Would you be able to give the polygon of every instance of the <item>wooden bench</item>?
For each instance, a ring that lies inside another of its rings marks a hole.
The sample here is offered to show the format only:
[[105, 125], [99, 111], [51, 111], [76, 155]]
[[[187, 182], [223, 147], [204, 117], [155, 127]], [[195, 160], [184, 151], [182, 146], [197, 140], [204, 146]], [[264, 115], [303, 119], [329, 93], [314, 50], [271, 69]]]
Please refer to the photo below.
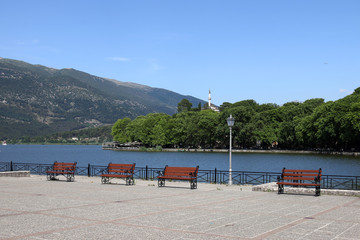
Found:
[[134, 180], [133, 176], [135, 168], [135, 163], [131, 164], [117, 164], [109, 163], [107, 168], [105, 171], [105, 173], [101, 174], [102, 179], [101, 180], [102, 184], [110, 183], [110, 179], [114, 178], [118, 178], [125, 179], [126, 183], [126, 185], [132, 185], [134, 184]]
[[165, 166], [164, 170], [159, 172], [158, 181], [158, 186], [161, 187], [165, 186], [165, 181], [166, 179], [171, 180], [182, 180], [189, 181], [190, 183], [190, 188], [192, 189], [196, 189], [197, 187], [197, 177], [199, 166], [195, 167], [173, 167]]
[[281, 176], [279, 177], [277, 182], [278, 186], [278, 193], [281, 194], [284, 192], [284, 185], [297, 186], [311, 187], [315, 187], [315, 196], [320, 196], [320, 191], [321, 185], [320, 187], [321, 177], [322, 172], [321, 168], [318, 170], [311, 170], [287, 169], [283, 168]]
[[74, 181], [75, 177], [76, 164], [78, 164], [76, 162], [72, 163], [68, 163], [58, 162], [55, 161], [52, 167], [48, 168], [50, 169], [46, 171], [47, 175], [47, 180], [55, 180], [56, 178], [56, 176], [61, 175], [65, 176], [68, 182], [73, 181]]

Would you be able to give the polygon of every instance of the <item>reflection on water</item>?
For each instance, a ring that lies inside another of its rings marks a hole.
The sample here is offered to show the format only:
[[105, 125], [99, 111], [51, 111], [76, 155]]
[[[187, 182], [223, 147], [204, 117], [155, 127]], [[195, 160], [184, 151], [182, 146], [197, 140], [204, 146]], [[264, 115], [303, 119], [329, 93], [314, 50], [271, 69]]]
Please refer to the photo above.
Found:
[[[166, 165], [177, 166], [194, 166], [199, 165], [201, 169], [208, 170], [212, 169], [225, 170], [229, 169], [229, 158], [228, 153], [210, 153], [188, 152], [126, 152], [106, 150], [102, 150], [100, 146], [55, 145], [9, 145], [5, 146], [0, 146], [0, 162], [39, 163], [51, 163], [55, 161], [66, 162], [71, 162], [76, 161], [79, 166], [87, 166], [88, 163], [96, 165], [106, 165], [110, 162], [117, 163], [136, 163], [137, 166], [142, 167], [147, 166], [157, 168], [161, 168]], [[313, 169], [322, 168], [325, 175], [347, 175], [360, 176], [360, 157], [345, 156], [296, 154], [270, 153], [261, 154], [257, 153], [232, 153], [232, 169], [235, 171], [280, 172], [283, 167], [290, 168]]]

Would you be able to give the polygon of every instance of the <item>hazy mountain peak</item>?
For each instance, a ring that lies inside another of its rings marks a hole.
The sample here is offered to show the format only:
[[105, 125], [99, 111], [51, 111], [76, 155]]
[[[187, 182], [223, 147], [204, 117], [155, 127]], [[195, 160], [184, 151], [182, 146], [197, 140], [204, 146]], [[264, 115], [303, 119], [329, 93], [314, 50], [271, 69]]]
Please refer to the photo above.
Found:
[[71, 68], [57, 69], [40, 65], [33, 65], [22, 61], [0, 58], [0, 129], [1, 137], [14, 137], [26, 135], [31, 136], [44, 134], [106, 124], [112, 124], [119, 118], [129, 117], [133, 119], [138, 116], [158, 112], [172, 114], [176, 113], [178, 103], [185, 97], [195, 105], [206, 102], [205, 101], [166, 90], [129, 82], [123, 82], [112, 79], [102, 78]]

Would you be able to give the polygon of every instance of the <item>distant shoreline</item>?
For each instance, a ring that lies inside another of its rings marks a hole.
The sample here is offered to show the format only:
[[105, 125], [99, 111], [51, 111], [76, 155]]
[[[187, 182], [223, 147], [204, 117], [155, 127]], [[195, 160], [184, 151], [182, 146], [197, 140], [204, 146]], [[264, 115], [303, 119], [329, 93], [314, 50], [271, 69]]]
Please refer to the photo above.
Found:
[[[336, 155], [351, 156], [360, 157], [360, 152], [341, 151], [323, 150], [291, 150], [271, 149], [267, 150], [257, 149], [232, 149], [232, 153], [252, 153], [275, 154], [301, 154]], [[175, 148], [162, 148], [160, 151], [155, 148], [148, 148], [126, 147], [108, 147], [102, 146], [102, 150], [126, 151], [141, 152], [188, 152], [211, 153], [227, 153], [230, 151], [227, 149], [209, 149]], [[91, 146], [89, 145], [96, 146], [101, 146], [101, 143], [89, 143], [87, 144], [69, 143], [16, 143], [16, 145], [64, 145]], [[12, 145], [11, 143], [7, 145]]]
[[[330, 151], [324, 150], [320, 151], [302, 150], [282, 150], [274, 149], [270, 150], [250, 149], [232, 149], [232, 153], [256, 153], [279, 154], [308, 154], [333, 155], [356, 156], [356, 157], [360, 156], [360, 152], [350, 152], [342, 151], [344, 152], [336, 151]], [[106, 150], [122, 151], [151, 152], [196, 152], [203, 153], [201, 152], [210, 153], [227, 153], [230, 151], [227, 149], [195, 149], [173, 148], [164, 148], [163, 147], [161, 151], [156, 151], [156, 149], [149, 149], [146, 151], [144, 151], [138, 148], [112, 148], [104, 147], [101, 149]]]

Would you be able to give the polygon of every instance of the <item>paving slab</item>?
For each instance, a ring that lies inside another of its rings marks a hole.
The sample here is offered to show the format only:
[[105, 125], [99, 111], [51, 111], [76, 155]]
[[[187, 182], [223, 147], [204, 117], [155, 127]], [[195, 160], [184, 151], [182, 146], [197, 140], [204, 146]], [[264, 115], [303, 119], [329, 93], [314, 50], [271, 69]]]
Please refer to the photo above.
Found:
[[26, 178], [17, 177], [7, 178], [0, 178], [0, 239], [157, 239], [305, 239], [360, 239], [360, 198], [355, 196], [341, 196], [325, 194], [319, 197], [300, 192], [279, 195], [271, 191], [253, 191], [253, 186], [225, 185], [198, 183], [198, 189], [191, 190], [189, 182], [167, 182], [165, 187], [159, 188], [156, 181], [147, 181], [137, 180], [135, 185], [127, 186], [124, 181], [118, 181], [114, 184], [102, 185], [99, 177], [76, 176], [75, 182], [67, 182], [61, 178], [57, 181], [47, 181], [45, 176], [32, 175]]

